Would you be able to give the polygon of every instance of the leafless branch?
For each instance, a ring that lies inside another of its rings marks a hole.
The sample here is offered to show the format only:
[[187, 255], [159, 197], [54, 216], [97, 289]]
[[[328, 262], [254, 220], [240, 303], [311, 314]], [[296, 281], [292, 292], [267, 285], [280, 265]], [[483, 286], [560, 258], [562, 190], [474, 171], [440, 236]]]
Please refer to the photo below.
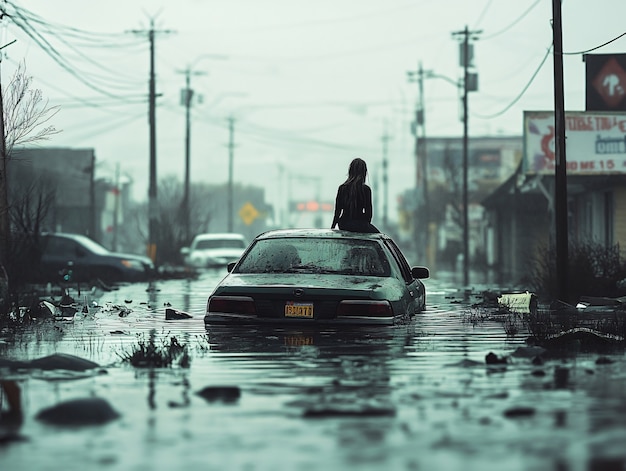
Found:
[[60, 132], [52, 125], [46, 125], [58, 112], [60, 108], [57, 106], [49, 107], [48, 100], [44, 100], [41, 90], [31, 89], [32, 77], [26, 75], [24, 63], [20, 63], [7, 87], [3, 91], [4, 119], [6, 146], [6, 153], [9, 157], [14, 146], [46, 140], [51, 136]]

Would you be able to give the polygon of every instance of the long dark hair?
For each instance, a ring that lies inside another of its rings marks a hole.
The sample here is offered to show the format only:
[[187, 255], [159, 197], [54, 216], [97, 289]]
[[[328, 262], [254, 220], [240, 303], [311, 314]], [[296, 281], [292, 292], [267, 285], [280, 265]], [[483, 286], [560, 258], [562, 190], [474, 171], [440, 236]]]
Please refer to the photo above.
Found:
[[359, 203], [363, 203], [365, 199], [365, 192], [364, 187], [367, 174], [367, 164], [362, 158], [354, 158], [349, 166], [348, 177], [343, 184], [347, 189], [350, 209], [352, 214], [357, 214], [359, 207]]

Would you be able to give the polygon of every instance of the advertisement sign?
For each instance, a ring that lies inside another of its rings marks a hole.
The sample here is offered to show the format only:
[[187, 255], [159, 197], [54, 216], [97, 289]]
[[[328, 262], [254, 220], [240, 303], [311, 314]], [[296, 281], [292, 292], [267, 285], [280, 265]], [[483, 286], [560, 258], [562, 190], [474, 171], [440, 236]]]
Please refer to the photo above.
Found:
[[[626, 173], [626, 113], [596, 112], [581, 112], [565, 112], [567, 174], [579, 175], [590, 174], [594, 175], [607, 174]], [[527, 174], [555, 174], [555, 120], [553, 111], [543, 112], [525, 111], [524, 116], [524, 169]]]

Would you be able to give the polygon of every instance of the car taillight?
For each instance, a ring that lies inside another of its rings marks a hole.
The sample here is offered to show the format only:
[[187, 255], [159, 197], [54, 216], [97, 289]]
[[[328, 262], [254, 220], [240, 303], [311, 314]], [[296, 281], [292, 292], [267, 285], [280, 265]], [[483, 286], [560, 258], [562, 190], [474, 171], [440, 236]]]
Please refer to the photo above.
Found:
[[245, 296], [214, 296], [209, 298], [207, 309], [207, 312], [211, 312], [232, 313], [254, 315], [256, 314], [255, 304], [253, 298]]
[[375, 317], [392, 316], [392, 311], [390, 303], [386, 301], [354, 300], [344, 300], [339, 303], [337, 310], [337, 316], [366, 316]]

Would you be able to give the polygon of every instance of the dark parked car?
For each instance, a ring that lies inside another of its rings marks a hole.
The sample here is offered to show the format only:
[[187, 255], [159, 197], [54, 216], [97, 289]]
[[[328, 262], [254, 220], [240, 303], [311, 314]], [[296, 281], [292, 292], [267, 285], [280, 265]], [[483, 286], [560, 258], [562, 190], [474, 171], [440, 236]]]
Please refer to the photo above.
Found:
[[98, 279], [109, 282], [124, 281], [134, 282], [148, 280], [154, 273], [154, 266], [150, 258], [144, 256], [112, 252], [84, 235], [65, 233], [46, 233], [41, 235], [41, 256], [39, 268], [39, 277], [45, 281], [62, 281], [64, 276], [69, 281], [83, 282]]
[[225, 323], [374, 324], [391, 325], [408, 321], [415, 313], [425, 309], [426, 298], [425, 287], [421, 280], [430, 276], [426, 267], [410, 267], [401, 251], [390, 237], [382, 233], [372, 234], [357, 233], [326, 229], [271, 230], [257, 236], [238, 261], [228, 265], [229, 272], [218, 284], [208, 299], [205, 323]]

